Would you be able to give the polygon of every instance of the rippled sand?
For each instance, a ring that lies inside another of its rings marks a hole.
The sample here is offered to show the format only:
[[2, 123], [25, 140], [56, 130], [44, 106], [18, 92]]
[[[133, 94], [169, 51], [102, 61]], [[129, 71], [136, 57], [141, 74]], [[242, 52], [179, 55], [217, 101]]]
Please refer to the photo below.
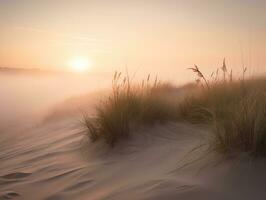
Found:
[[209, 152], [206, 143], [210, 131], [206, 128], [180, 123], [172, 123], [139, 129], [129, 140], [123, 141], [111, 150], [102, 144], [90, 144], [86, 137], [78, 120], [82, 116], [71, 113], [69, 106], [74, 104], [75, 100], [69, 103], [65, 102], [63, 106], [55, 108], [53, 113], [45, 117], [31, 119], [24, 123], [15, 124], [0, 129], [1, 136], [0, 141], [0, 199], [13, 199], [36, 200], [40, 199], [51, 200], [72, 199], [91, 200], [159, 200], [166, 199], [199, 200], [256, 199], [264, 199], [266, 192], [265, 188], [266, 180], [266, 161], [257, 159], [251, 160], [244, 157], [225, 160], [213, 152]]

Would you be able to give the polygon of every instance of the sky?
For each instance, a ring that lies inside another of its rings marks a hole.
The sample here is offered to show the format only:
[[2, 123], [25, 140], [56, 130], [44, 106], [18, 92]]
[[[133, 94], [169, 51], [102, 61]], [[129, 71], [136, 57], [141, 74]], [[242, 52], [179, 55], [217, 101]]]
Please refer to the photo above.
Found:
[[186, 69], [196, 64], [200, 66], [204, 72], [209, 73], [221, 66], [224, 56], [230, 67], [237, 71], [244, 65], [248, 67], [252, 73], [260, 73], [264, 71], [266, 60], [265, 54], [266, 50], [266, 1], [260, 0], [158, 0], [0, 0], [0, 66], [7, 67], [35, 68], [61, 70], [68, 70], [74, 58], [86, 58], [90, 64], [90, 72], [111, 73], [116, 70], [122, 70], [126, 67], [133, 73], [155, 73], [166, 77], [183, 79], [189, 75]]

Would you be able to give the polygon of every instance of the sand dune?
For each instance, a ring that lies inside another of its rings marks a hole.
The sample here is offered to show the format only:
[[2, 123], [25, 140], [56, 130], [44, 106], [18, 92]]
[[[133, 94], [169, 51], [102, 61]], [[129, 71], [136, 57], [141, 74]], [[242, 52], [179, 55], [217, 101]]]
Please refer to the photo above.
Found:
[[[170, 124], [141, 129], [128, 141], [123, 142], [111, 150], [100, 144], [94, 145], [84, 148], [86, 140], [80, 126], [75, 119], [63, 118], [18, 130], [12, 130], [13, 137], [6, 140], [4, 145], [0, 147], [0, 156], [1, 160], [0, 171], [0, 199], [22, 199], [29, 200], [44, 199], [48, 200], [69, 199], [88, 199], [93, 200], [110, 199], [209, 199], [260, 199], [261, 195], [266, 193], [263, 187], [266, 173], [263, 162], [256, 161], [251, 165], [244, 159], [237, 162], [233, 161], [221, 161], [207, 153], [203, 140], [209, 131], [202, 127], [196, 127], [186, 124]], [[201, 149], [194, 148], [202, 145]]]
[[210, 132], [207, 128], [183, 123], [171, 123], [142, 128], [132, 135], [130, 140], [122, 141], [112, 149], [101, 143], [90, 144], [79, 121], [81, 117], [80, 108], [87, 108], [86, 112], [92, 112], [90, 105], [98, 101], [99, 94], [93, 96], [87, 95], [70, 99], [47, 110], [43, 113], [27, 118], [19, 123], [14, 117], [12, 125], [5, 124], [0, 129], [1, 133], [0, 148], [0, 199], [47, 200], [73, 199], [88, 200], [103, 200], [107, 199], [122, 200], [142, 200], [180, 199], [184, 200], [229, 199], [259, 199], [266, 194], [264, 187], [266, 180], [265, 160], [250, 160], [245, 157], [236, 159], [225, 160], [214, 153], [208, 151], [206, 140]]

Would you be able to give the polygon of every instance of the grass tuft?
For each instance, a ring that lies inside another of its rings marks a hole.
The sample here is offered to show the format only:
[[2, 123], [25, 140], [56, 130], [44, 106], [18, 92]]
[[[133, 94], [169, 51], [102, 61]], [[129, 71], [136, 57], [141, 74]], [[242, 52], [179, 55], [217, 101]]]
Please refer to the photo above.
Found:
[[[203, 81], [208, 83], [208, 87], [203, 87], [192, 94], [186, 97], [184, 101], [179, 106], [179, 119], [185, 120], [194, 123], [203, 123], [211, 125], [213, 129], [213, 140], [211, 140], [211, 147], [218, 152], [226, 153], [245, 152], [254, 155], [266, 155], [266, 79], [261, 78], [245, 80], [246, 67], [243, 70], [243, 77], [239, 80], [233, 80], [232, 74], [232, 70], [227, 74], [227, 68], [224, 60], [222, 68], [222, 79], [211, 81]], [[204, 76], [200, 71], [202, 78]]]
[[156, 79], [152, 82], [149, 74], [146, 79], [141, 82], [141, 84], [133, 85], [129, 77], [122, 77], [121, 73], [115, 72], [112, 83], [112, 91], [108, 98], [99, 104], [96, 109], [96, 114], [94, 118], [84, 117], [84, 123], [87, 128], [87, 132], [92, 141], [103, 140], [112, 147], [119, 139], [128, 137], [130, 131], [142, 126], [151, 125], [158, 122], [161, 123], [167, 121], [175, 120], [176, 110], [172, 110], [176, 102], [170, 97], [173, 92], [175, 92], [175, 88], [171, 84], [161, 83]]

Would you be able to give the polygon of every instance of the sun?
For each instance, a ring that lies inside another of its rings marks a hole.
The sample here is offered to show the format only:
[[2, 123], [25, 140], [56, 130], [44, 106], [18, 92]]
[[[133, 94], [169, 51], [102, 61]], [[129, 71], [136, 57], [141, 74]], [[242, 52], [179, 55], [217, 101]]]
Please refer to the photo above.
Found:
[[88, 58], [84, 57], [77, 57], [73, 58], [70, 62], [70, 66], [73, 71], [78, 72], [83, 72], [87, 71], [91, 68], [91, 64], [92, 64], [91, 62]]

